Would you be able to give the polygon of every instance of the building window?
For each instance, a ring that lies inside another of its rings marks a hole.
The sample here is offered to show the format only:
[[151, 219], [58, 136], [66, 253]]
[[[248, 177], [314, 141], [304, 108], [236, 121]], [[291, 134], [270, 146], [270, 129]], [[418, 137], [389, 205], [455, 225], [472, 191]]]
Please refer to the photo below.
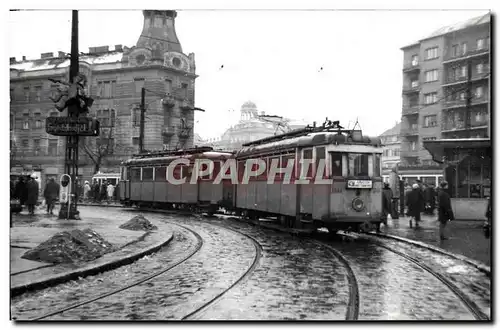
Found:
[[21, 146], [24, 150], [25, 149], [29, 148], [29, 140], [27, 139], [23, 139], [21, 142]]
[[183, 83], [181, 85], [181, 95], [183, 98], [187, 98], [187, 92], [188, 84], [184, 83]]
[[399, 157], [400, 155], [400, 149], [396, 148], [398, 149], [394, 149], [394, 156]]
[[409, 147], [410, 147], [410, 151], [416, 151], [417, 149], [417, 142], [415, 141], [411, 141]]
[[30, 125], [29, 124], [29, 113], [23, 113], [23, 128], [24, 130], [28, 130]]
[[414, 66], [418, 65], [418, 55], [412, 55], [411, 61], [411, 65]]
[[97, 92], [97, 96], [103, 98], [111, 98], [115, 96], [116, 81], [99, 81], [98, 84]]
[[433, 92], [433, 93], [424, 94], [424, 103], [427, 104], [432, 104], [437, 102], [437, 92]]
[[480, 63], [476, 65], [476, 71], [478, 74], [482, 74], [484, 69], [484, 65], [481, 63]]
[[457, 44], [455, 45], [453, 45], [452, 48], [452, 56], [455, 57], [456, 57], [460, 55], [459, 50], [459, 45]]
[[58, 140], [56, 139], [49, 139], [48, 144], [48, 155], [51, 156], [57, 156], [58, 154]]
[[466, 95], [465, 92], [460, 92], [459, 95], [459, 100], [465, 100]]
[[413, 80], [415, 81], [411, 81], [411, 88], [417, 88], [419, 85], [419, 81], [417, 80]]
[[33, 151], [34, 149], [34, 155], [37, 156], [40, 154], [40, 139], [34, 139], [33, 142], [34, 142], [34, 146]]
[[139, 145], [139, 137], [132, 137], [132, 144], [135, 146]]
[[438, 70], [436, 69], [428, 71], [425, 72], [425, 81], [428, 82], [437, 81], [438, 79]]
[[134, 80], [136, 91], [136, 93], [141, 93], [142, 89], [144, 86], [145, 82], [144, 78], [135, 78]]
[[38, 102], [42, 101], [41, 100], [41, 96], [42, 86], [35, 86], [35, 100]]
[[140, 110], [141, 109], [136, 108], [132, 109], [132, 126], [135, 127], [139, 127], [140, 125]]
[[172, 90], [172, 81], [170, 80], [165, 80], [165, 93], [168, 94], [166, 95], [171, 94]]
[[462, 66], [461, 69], [461, 77], [467, 77], [467, 66]]
[[30, 97], [29, 96], [30, 92], [30, 88], [28, 87], [24, 87], [24, 93], [25, 101], [28, 102], [30, 101]]
[[462, 56], [463, 54], [464, 56], [467, 52], [467, 43], [465, 42], [464, 41], [461, 45]]
[[483, 87], [481, 86], [477, 87], [476, 86], [475, 96], [476, 98], [480, 98], [483, 97], [484, 93], [483, 95]]
[[423, 140], [426, 141], [430, 141], [435, 140], [438, 138], [434, 137], [424, 137]]
[[485, 39], [483, 38], [479, 38], [481, 39], [477, 39], [477, 45], [476, 43], [477, 47], [476, 45], [477, 50], [480, 50], [485, 48]]
[[96, 115], [101, 127], [114, 127], [115, 125], [115, 110], [113, 109], [100, 109], [102, 110], [97, 110], [97, 111]]
[[434, 59], [438, 57], [438, 47], [434, 47], [426, 50], [426, 58], [427, 60]]
[[108, 154], [113, 154], [114, 150], [114, 138], [102, 138], [100, 137], [96, 139], [96, 146], [100, 148], [98, 149], [104, 150], [102, 149], [106, 150], [107, 155]]
[[36, 120], [35, 123], [35, 129], [38, 129], [42, 128], [42, 121], [40, 120]]
[[435, 115], [431, 115], [429, 116], [425, 116], [424, 119], [424, 127], [433, 127], [437, 126], [437, 116]]

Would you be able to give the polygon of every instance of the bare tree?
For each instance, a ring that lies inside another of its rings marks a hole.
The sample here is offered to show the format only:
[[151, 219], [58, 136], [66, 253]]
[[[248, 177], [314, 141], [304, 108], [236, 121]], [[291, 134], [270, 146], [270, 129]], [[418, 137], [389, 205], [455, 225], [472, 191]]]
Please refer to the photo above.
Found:
[[89, 157], [92, 162], [94, 166], [94, 173], [99, 172], [104, 160], [110, 156], [114, 154], [117, 149], [114, 140], [114, 134], [113, 127], [106, 127], [100, 129], [100, 135], [94, 138], [92, 137], [81, 138], [80, 141], [81, 150]]

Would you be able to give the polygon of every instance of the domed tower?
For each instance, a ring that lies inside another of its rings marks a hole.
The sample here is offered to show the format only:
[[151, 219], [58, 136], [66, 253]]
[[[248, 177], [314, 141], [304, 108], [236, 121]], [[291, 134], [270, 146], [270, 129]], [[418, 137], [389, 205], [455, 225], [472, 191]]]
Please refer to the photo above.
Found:
[[136, 46], [140, 48], [148, 48], [152, 50], [153, 57], [158, 58], [162, 58], [165, 51], [173, 51], [182, 53], [182, 48], [175, 31], [175, 19], [177, 15], [176, 11], [172, 10], [144, 10], [143, 12], [144, 20], [142, 32], [137, 42]]
[[258, 113], [257, 109], [256, 104], [251, 101], [246, 101], [242, 106], [240, 111], [241, 115], [240, 119], [244, 121], [252, 118], [256, 118], [258, 117]]

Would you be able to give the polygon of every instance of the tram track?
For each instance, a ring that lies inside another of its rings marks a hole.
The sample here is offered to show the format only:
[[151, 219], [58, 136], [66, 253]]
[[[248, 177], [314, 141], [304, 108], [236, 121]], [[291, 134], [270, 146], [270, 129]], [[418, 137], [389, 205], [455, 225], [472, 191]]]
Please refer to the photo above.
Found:
[[430, 274], [452, 291], [455, 295], [464, 304], [475, 319], [483, 321], [490, 320], [489, 316], [482, 312], [478, 305], [473, 301], [453, 283], [437, 272], [417, 259], [403, 252], [397, 250], [379, 241], [375, 240], [369, 235], [365, 234], [349, 233], [339, 232], [338, 234], [342, 236], [368, 241], [397, 255], [416, 265]]
[[188, 231], [193, 234], [197, 238], [197, 242], [195, 246], [191, 252], [173, 264], [148, 276], [142, 278], [132, 283], [125, 286], [120, 287], [116, 289], [71, 305], [62, 308], [52, 312], [31, 319], [28, 321], [39, 321], [80, 307], [103, 299], [117, 294], [121, 292], [151, 280], [170, 271], [175, 268], [184, 263], [194, 256], [203, 246], [203, 239], [198, 233], [191, 229], [184, 226], [177, 224], [171, 223], [182, 228]]

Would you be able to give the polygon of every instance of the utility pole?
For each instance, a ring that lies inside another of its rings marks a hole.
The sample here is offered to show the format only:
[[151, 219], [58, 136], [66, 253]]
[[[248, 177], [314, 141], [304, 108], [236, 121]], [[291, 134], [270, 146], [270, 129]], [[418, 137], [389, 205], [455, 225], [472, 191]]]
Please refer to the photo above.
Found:
[[472, 72], [472, 67], [471, 60], [468, 60], [467, 65], [467, 79], [466, 100], [466, 105], [465, 122], [465, 126], [467, 134], [467, 137], [470, 138], [471, 136], [471, 110], [472, 88], [472, 84], [471, 80]]
[[[78, 166], [78, 149], [79, 135], [71, 135], [66, 137], [65, 166], [65, 173], [71, 177], [71, 194], [74, 196], [69, 196], [68, 198], [74, 197], [73, 203], [66, 203], [62, 204], [59, 214], [59, 218], [63, 218], [67, 217], [73, 219], [78, 218], [77, 203], [77, 188]], [[78, 11], [73, 9], [72, 14], [71, 53], [69, 79], [70, 84], [73, 84], [75, 79], [79, 74], [78, 26]], [[68, 118], [78, 118], [80, 110], [79, 104], [76, 102], [71, 102], [67, 107]]]
[[139, 153], [143, 153], [144, 149], [144, 136], [145, 116], [145, 90], [144, 86], [141, 90], [141, 97], [140, 112], [141, 110], [140, 117], [140, 126], [139, 145]]

